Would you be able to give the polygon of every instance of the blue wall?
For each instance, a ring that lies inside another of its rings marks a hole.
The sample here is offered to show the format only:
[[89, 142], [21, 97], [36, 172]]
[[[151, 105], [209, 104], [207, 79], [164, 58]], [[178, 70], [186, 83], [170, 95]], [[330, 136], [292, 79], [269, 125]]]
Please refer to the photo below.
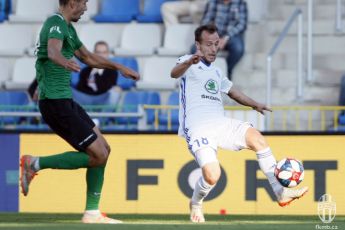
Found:
[[18, 172], [19, 166], [19, 134], [0, 134], [0, 212], [18, 212], [18, 180], [19, 176]]

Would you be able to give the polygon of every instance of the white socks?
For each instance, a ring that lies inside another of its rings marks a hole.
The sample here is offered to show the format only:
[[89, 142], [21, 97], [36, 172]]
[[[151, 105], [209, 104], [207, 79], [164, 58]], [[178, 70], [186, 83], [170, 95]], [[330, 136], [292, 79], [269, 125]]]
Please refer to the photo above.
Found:
[[267, 178], [276, 196], [279, 196], [283, 190], [283, 186], [281, 185], [274, 175], [274, 172], [276, 164], [276, 160], [272, 154], [272, 152], [270, 148], [268, 146], [268, 148], [261, 150], [256, 153], [257, 155], [258, 162], [261, 169], [263, 171]]
[[195, 187], [191, 201], [192, 205], [201, 205], [203, 200], [209, 193], [214, 187], [216, 185], [210, 185], [206, 182], [202, 176], [201, 176], [197, 182], [195, 186]]
[[100, 210], [85, 210], [84, 215], [100, 215], [100, 213], [101, 215]]

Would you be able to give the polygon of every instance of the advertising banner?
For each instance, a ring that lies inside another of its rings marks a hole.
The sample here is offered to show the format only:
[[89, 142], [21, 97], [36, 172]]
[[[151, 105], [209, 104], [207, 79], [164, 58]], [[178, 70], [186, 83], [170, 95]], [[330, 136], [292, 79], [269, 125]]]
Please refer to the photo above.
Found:
[[[283, 208], [279, 207], [275, 199], [267, 181], [258, 166], [255, 153], [247, 150], [236, 152], [219, 150], [218, 155], [222, 168], [222, 176], [216, 187], [208, 197], [204, 204], [205, 212], [211, 214], [223, 213], [234, 214], [303, 214], [318, 215], [318, 200], [325, 194], [330, 194], [335, 202], [337, 215], [345, 215], [345, 185], [342, 180], [345, 173], [345, 136], [289, 136], [270, 136], [266, 137], [278, 161], [285, 157], [293, 157], [302, 161], [305, 168], [305, 180], [298, 186], [309, 186], [309, 192], [301, 199], [293, 202], [290, 206]], [[195, 182], [201, 174], [183, 139], [175, 135], [115, 135], [105, 135], [112, 149], [106, 169], [105, 182], [103, 189], [101, 201], [101, 210], [108, 213], [172, 213], [180, 214], [189, 212], [188, 204]], [[30, 191], [27, 197], [20, 195], [20, 212], [82, 212], [85, 206], [86, 188], [85, 173], [87, 169], [73, 170], [54, 170], [49, 169], [40, 171], [30, 187]], [[70, 146], [57, 136], [52, 134], [21, 134], [20, 139], [20, 154], [30, 154], [44, 156], [73, 150]]]

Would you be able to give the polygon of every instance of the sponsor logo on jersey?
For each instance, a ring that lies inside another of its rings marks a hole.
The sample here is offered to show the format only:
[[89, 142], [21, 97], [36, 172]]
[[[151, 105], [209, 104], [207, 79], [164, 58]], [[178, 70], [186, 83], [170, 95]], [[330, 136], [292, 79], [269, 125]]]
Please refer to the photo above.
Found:
[[207, 92], [214, 94], [217, 94], [219, 90], [219, 88], [217, 82], [211, 79], [207, 81], [205, 85], [205, 90], [206, 88]]
[[204, 94], [202, 95], [201, 96], [202, 99], [207, 99], [221, 102], [221, 100], [217, 97], [205, 95]]
[[55, 31], [61, 34], [60, 27], [58, 26], [54, 26], [50, 28], [50, 33], [54, 32]]

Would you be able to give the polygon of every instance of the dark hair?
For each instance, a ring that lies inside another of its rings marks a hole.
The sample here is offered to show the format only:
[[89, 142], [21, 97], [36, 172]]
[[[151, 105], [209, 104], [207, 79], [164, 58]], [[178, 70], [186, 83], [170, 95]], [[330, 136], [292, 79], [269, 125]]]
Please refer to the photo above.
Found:
[[206, 24], [208, 25], [203, 25], [198, 27], [195, 31], [195, 41], [200, 42], [201, 40], [201, 36], [203, 31], [206, 31], [211, 34], [218, 32], [218, 28], [215, 25], [211, 24]]
[[59, 0], [59, 4], [60, 6], [64, 6], [68, 4], [67, 3], [70, 1], [68, 0]]
[[94, 50], [96, 50], [96, 48], [98, 45], [102, 45], [106, 46], [109, 51], [109, 46], [107, 42], [103, 41], [99, 41], [97, 42], [96, 42], [94, 46]]
[[[60, 6], [64, 6], [68, 4], [71, 0], [59, 0], [59, 2]], [[78, 0], [78, 1], [79, 1], [80, 0]]]

